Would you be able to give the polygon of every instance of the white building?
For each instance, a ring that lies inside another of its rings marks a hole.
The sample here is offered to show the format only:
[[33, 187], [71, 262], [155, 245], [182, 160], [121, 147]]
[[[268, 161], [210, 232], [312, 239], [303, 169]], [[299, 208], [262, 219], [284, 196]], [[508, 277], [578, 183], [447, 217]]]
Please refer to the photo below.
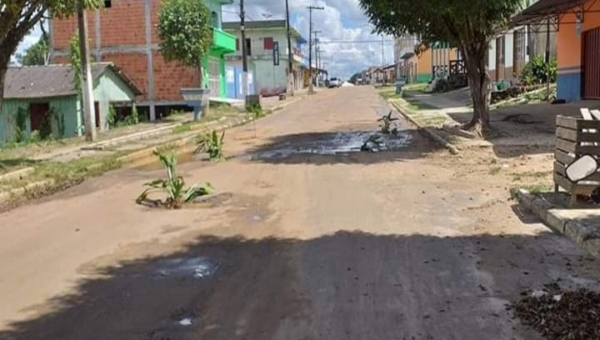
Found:
[[[245, 22], [245, 33], [248, 61], [248, 70], [252, 75], [254, 93], [264, 95], [272, 95], [279, 92], [285, 92], [287, 83], [288, 65], [288, 48], [286, 24], [286, 20], [267, 20]], [[291, 27], [291, 41], [292, 45], [294, 85], [296, 90], [308, 87], [308, 78], [307, 59], [301, 49], [306, 41], [295, 29]], [[222, 25], [224, 31], [236, 36], [237, 40], [235, 53], [226, 56], [226, 66], [230, 74], [232, 69], [236, 78], [242, 68], [242, 50], [240, 26], [240, 22], [226, 22]], [[275, 62], [274, 49], [277, 43], [279, 47], [278, 66]], [[228, 96], [240, 98], [240, 93], [231, 94], [228, 90]]]

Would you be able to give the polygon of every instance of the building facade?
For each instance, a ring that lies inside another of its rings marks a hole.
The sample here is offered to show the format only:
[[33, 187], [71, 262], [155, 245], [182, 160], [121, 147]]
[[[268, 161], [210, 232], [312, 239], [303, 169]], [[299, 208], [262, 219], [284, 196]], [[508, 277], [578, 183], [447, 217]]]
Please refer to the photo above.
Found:
[[[255, 93], [263, 95], [271, 95], [285, 90], [287, 86], [288, 64], [288, 52], [286, 20], [267, 20], [265, 21], [252, 21], [246, 22], [245, 29], [246, 46], [248, 58], [248, 69], [251, 74]], [[302, 50], [306, 41], [295, 29], [291, 28], [292, 59], [292, 72], [294, 80], [294, 89], [299, 90], [308, 85], [308, 62]], [[227, 71], [230, 75], [228, 81], [231, 82], [231, 75], [236, 82], [240, 76], [242, 65], [242, 52], [240, 22], [227, 22], [222, 24], [224, 30], [236, 37], [236, 52], [226, 56]], [[279, 49], [278, 60], [278, 66], [274, 61], [274, 49], [277, 44]], [[241, 94], [237, 90], [235, 94], [227, 94], [233, 98], [239, 98]]]
[[[138, 106], [148, 108], [150, 119], [153, 120], [157, 118], [156, 110], [173, 105], [185, 105], [180, 93], [180, 88], [204, 86], [211, 89], [211, 97], [225, 97], [226, 93], [224, 54], [235, 52], [235, 38], [221, 29], [222, 16], [221, 7], [226, 4], [230, 4], [234, 0], [205, 0], [212, 14], [213, 42], [209, 55], [205, 56], [203, 84], [199, 84], [199, 75], [197, 70], [179, 65], [175, 62], [167, 63], [159, 52], [159, 40], [157, 32], [158, 14], [161, 4], [161, 0], [121, 0], [112, 2], [112, 7], [87, 13], [88, 35], [91, 57], [97, 61], [110, 61], [129, 75], [135, 84], [141, 89], [142, 93], [138, 98]], [[68, 63], [70, 41], [77, 31], [77, 18], [71, 18], [66, 20], [51, 20], [50, 25], [51, 45], [52, 49], [51, 58], [54, 63]]]

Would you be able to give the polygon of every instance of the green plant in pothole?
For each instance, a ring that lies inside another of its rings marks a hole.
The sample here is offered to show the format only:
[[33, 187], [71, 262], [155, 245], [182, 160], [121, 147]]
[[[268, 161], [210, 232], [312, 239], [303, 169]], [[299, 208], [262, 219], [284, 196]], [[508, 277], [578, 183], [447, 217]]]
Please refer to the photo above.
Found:
[[255, 119], [262, 117], [266, 114], [265, 113], [262, 108], [260, 104], [261, 103], [249, 103], [246, 107], [246, 111]]
[[372, 135], [367, 139], [369, 140], [365, 141], [361, 147], [361, 151], [372, 152], [378, 152], [381, 148], [383, 144], [383, 140], [380, 136], [376, 135]]
[[[145, 184], [146, 188], [136, 200], [137, 204], [156, 206], [162, 206], [168, 209], [178, 209], [182, 208], [184, 204], [189, 203], [199, 197], [210, 194], [213, 190], [212, 186], [208, 182], [203, 186], [195, 184], [190, 187], [186, 188], [184, 177], [176, 175], [176, 170], [177, 160], [175, 154], [162, 154], [155, 151], [154, 153], [158, 158], [160, 162], [164, 167], [167, 173], [167, 179], [157, 179]], [[149, 195], [155, 192], [163, 192], [167, 197], [163, 200], [153, 200], [149, 199]]]
[[223, 151], [224, 140], [225, 132], [223, 131], [220, 136], [216, 130], [212, 130], [212, 132], [206, 133], [199, 138], [197, 142], [197, 148], [194, 153], [199, 153], [206, 152], [211, 160], [216, 161], [225, 159]]
[[378, 118], [378, 122], [381, 122], [381, 131], [386, 134], [397, 134], [398, 130], [396, 126], [395, 127], [393, 122], [398, 120], [398, 118], [392, 117], [392, 111], [391, 111], [386, 115], [385, 115], [379, 119]]

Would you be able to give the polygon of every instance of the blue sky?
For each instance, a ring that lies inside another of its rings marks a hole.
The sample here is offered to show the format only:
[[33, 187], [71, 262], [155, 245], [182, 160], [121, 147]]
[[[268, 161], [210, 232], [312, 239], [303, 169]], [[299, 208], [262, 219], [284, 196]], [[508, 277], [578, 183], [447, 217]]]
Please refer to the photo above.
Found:
[[[357, 0], [289, 0], [292, 24], [304, 37], [308, 38], [309, 25], [307, 5], [323, 6], [326, 9], [313, 12], [313, 30], [323, 31], [320, 35], [322, 56], [331, 76], [347, 78], [356, 72], [369, 67], [382, 64], [382, 38], [371, 33], [372, 27], [360, 8]], [[245, 0], [247, 16], [247, 20], [264, 20], [266, 16], [270, 19], [285, 19], [285, 2], [281, 0]], [[234, 0], [235, 4], [223, 7], [224, 21], [239, 21], [239, 0]], [[393, 62], [393, 38], [385, 36], [383, 41], [385, 65]], [[37, 41], [41, 33], [37, 26], [24, 40], [20, 46], [18, 52], [23, 51]]]

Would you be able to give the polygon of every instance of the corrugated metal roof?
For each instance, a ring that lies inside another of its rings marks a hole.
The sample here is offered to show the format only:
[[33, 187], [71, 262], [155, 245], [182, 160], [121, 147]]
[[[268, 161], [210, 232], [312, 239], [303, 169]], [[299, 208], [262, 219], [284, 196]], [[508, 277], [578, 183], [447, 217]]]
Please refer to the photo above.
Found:
[[[76, 93], [73, 80], [76, 74], [70, 65], [59, 64], [53, 65], [39, 66], [9, 67], [6, 74], [4, 90], [4, 98], [8, 99], [27, 98], [58, 97], [72, 95]], [[92, 78], [95, 80], [103, 74], [108, 68], [130, 86], [136, 95], [141, 94], [140, 90], [117, 68], [111, 63], [95, 63], [91, 65]]]
[[540, 0], [525, 9], [511, 20], [513, 26], [515, 26], [542, 21], [546, 19], [550, 16], [561, 14], [585, 2], [587, 0]]

